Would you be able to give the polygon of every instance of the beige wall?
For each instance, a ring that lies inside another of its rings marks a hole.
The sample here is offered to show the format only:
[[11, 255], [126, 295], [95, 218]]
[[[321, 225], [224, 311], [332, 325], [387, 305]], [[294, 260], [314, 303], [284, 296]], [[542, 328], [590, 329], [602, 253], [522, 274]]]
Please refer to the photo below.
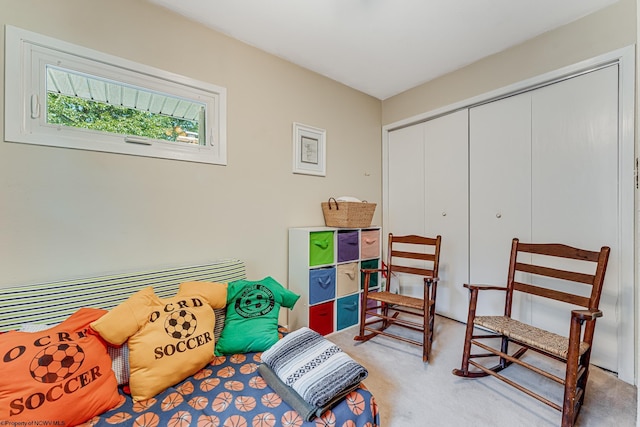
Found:
[[[295, 226], [323, 225], [320, 203], [331, 196], [351, 195], [379, 203], [381, 198], [381, 105], [380, 101], [236, 41], [140, 0], [0, 0], [0, 24], [8, 24], [228, 88], [228, 167], [11, 143], [0, 143], [0, 286], [55, 280], [114, 272], [200, 263], [233, 256], [247, 261], [249, 279], [259, 279], [269, 274], [286, 285], [287, 275], [287, 228]], [[327, 129], [327, 177], [292, 175], [292, 125], [294, 121]], [[4, 37], [2, 33], [0, 44], [3, 59]], [[380, 208], [373, 221], [380, 223]], [[2, 101], [0, 116], [4, 118]]]
[[488, 57], [463, 68], [383, 101], [382, 124], [386, 125], [457, 103], [471, 98], [596, 56], [613, 50], [632, 45], [636, 42], [636, 0], [621, 0], [609, 7], [514, 47]]
[[[222, 86], [228, 89], [228, 167], [9, 143], [0, 143], [0, 286], [122, 271], [204, 262], [223, 257], [237, 257], [246, 261], [251, 279], [271, 275], [284, 282], [287, 275], [287, 227], [323, 224], [320, 202], [334, 195], [353, 195], [379, 204], [373, 223], [381, 223], [381, 126], [421, 114], [636, 42], [636, 0], [621, 0], [613, 6], [382, 102], [229, 38], [141, 0], [55, 0], [0, 0], [0, 24], [8, 24]], [[327, 129], [327, 178], [291, 174], [291, 128], [294, 121]], [[0, 34], [0, 57], [3, 61], [4, 35]], [[0, 103], [0, 117], [4, 117], [4, 102]]]

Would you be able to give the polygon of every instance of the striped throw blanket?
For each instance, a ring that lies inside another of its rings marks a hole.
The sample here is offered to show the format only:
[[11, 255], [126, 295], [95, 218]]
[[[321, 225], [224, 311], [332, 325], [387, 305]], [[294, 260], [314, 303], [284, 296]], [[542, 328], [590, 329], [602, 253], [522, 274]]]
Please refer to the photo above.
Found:
[[355, 361], [338, 347], [313, 330], [304, 327], [286, 335], [269, 349], [263, 352], [262, 361], [269, 366], [282, 382], [293, 389], [307, 402], [315, 406], [322, 407], [334, 397], [346, 389], [358, 384], [367, 377], [368, 373], [364, 367]]

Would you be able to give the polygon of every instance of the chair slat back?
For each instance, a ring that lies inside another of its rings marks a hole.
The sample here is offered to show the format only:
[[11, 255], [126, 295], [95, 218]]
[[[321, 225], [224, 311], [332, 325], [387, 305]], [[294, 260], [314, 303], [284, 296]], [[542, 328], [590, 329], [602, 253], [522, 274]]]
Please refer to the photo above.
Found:
[[434, 274], [432, 269], [419, 268], [415, 267], [409, 267], [393, 264], [395, 265], [391, 265], [390, 271], [394, 273], [402, 273], [411, 274], [428, 277], [436, 277]]
[[601, 251], [593, 251], [581, 249], [562, 244], [546, 244], [524, 243], [518, 242], [518, 250], [521, 252], [525, 252], [560, 257], [574, 259], [579, 259], [594, 262], [599, 262]]
[[552, 277], [569, 281], [580, 282], [585, 284], [592, 285], [594, 280], [594, 275], [587, 274], [571, 271], [556, 269], [542, 266], [523, 263], [516, 263], [516, 270], [544, 276]]
[[[509, 270], [507, 304], [504, 314], [510, 316], [513, 293], [518, 291], [571, 304], [590, 309], [598, 309], [610, 248], [605, 246], [598, 251], [585, 250], [562, 244], [549, 244], [522, 243], [513, 238]], [[564, 264], [560, 267], [546, 265], [550, 260], [558, 262], [558, 258], [576, 261]], [[517, 258], [522, 254], [539, 255], [530, 257], [536, 261], [522, 262]], [[579, 284], [584, 293], [577, 293], [575, 284]], [[588, 263], [588, 268], [582, 265], [580, 269], [575, 265]], [[592, 273], [586, 273], [581, 270], [591, 269]]]
[[391, 254], [393, 258], [404, 258], [421, 260], [430, 261], [435, 261], [435, 254], [430, 254], [401, 251], [393, 250]]
[[536, 295], [584, 307], [588, 307], [590, 302], [590, 298], [583, 297], [573, 294], [546, 288], [535, 286], [513, 281], [514, 290], [525, 292], [529, 294]]
[[[390, 233], [388, 237], [388, 258], [387, 267], [389, 276], [394, 273], [404, 273], [417, 275], [427, 277], [437, 277], [439, 266], [439, 257], [441, 237], [432, 238], [414, 235], [396, 236]], [[420, 267], [413, 265], [407, 265], [405, 260], [411, 260], [426, 261], [426, 267]]]

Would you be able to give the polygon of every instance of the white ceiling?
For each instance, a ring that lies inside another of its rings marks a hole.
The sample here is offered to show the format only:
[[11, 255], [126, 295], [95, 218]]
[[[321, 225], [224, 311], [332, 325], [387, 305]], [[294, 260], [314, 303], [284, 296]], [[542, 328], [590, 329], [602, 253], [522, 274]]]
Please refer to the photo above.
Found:
[[232, 37], [380, 99], [387, 98], [581, 17], [614, 3], [619, 0], [149, 0]]

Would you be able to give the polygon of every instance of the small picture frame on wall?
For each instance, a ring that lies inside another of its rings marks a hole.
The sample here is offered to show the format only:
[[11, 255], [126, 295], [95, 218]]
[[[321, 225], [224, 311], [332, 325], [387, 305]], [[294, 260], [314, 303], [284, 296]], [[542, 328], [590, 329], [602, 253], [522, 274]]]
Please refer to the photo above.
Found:
[[294, 122], [293, 125], [293, 173], [322, 176], [326, 176], [326, 132], [325, 130]]

